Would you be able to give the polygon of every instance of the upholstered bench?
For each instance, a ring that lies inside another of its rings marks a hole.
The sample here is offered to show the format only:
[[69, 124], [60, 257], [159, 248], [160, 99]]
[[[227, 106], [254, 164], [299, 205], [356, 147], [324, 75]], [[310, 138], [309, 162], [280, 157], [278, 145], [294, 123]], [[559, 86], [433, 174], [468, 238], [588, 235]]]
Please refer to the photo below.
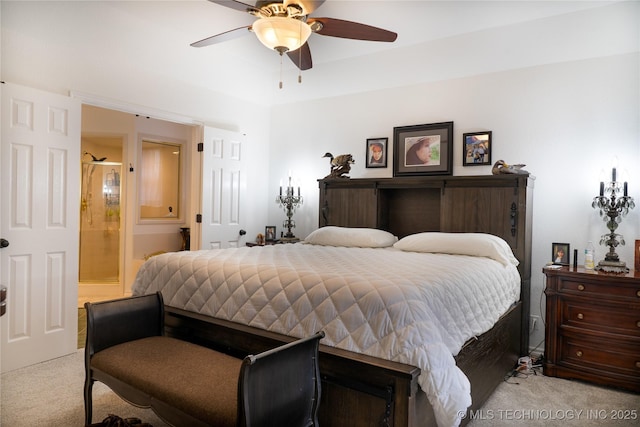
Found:
[[85, 305], [87, 312], [87, 341], [85, 351], [85, 423], [90, 426], [92, 418], [92, 388], [95, 381], [103, 382], [124, 399], [137, 406], [152, 408], [162, 419], [175, 426], [214, 426], [221, 427], [277, 425], [298, 426], [316, 426], [320, 393], [319, 369], [317, 360], [319, 340], [324, 336], [323, 332], [259, 354], [239, 359], [217, 351], [164, 335], [164, 307], [161, 294], [156, 294]]

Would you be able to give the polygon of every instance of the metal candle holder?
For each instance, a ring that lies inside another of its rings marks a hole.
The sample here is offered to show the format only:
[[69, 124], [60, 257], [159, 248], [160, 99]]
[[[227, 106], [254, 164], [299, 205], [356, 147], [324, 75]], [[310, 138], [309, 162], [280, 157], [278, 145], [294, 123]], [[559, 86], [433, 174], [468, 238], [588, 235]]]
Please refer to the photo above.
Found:
[[294, 188], [292, 185], [292, 179], [290, 174], [289, 176], [285, 194], [283, 196], [283, 189], [281, 184], [280, 187], [280, 192], [276, 199], [276, 203], [285, 209], [287, 218], [283, 223], [283, 227], [287, 228], [287, 232], [280, 240], [296, 241], [298, 240], [293, 233], [291, 229], [295, 228], [295, 223], [292, 219], [293, 214], [299, 206], [303, 203], [303, 199], [300, 193], [300, 186], [297, 187], [297, 197], [294, 193]]
[[[622, 220], [635, 206], [634, 199], [628, 196], [628, 186], [627, 181], [622, 184], [616, 180], [616, 168], [612, 168], [612, 179], [605, 188], [604, 182], [600, 182], [600, 188], [599, 195], [593, 199], [592, 206], [594, 209], [598, 209], [601, 216], [610, 232], [601, 236], [600, 245], [609, 246], [609, 251], [606, 255], [604, 260], [600, 261], [596, 267], [597, 270], [602, 270], [607, 272], [624, 273], [629, 271], [625, 262], [620, 261], [615, 249], [618, 245], [626, 245], [622, 235], [615, 233], [615, 231]], [[621, 191], [623, 195], [619, 197], [618, 196]]]

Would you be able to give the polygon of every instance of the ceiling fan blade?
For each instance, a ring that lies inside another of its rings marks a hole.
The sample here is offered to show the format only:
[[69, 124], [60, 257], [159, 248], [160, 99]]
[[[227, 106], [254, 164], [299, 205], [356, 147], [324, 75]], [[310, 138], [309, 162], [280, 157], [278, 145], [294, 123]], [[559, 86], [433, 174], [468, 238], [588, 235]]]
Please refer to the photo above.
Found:
[[[379, 28], [355, 22], [331, 18], [311, 18], [307, 21], [313, 31], [321, 35], [344, 38], [361, 40], [387, 42], [392, 42], [396, 40], [397, 34], [393, 32]], [[318, 26], [318, 22], [322, 28], [316, 30], [313, 26]]]
[[307, 42], [298, 49], [294, 51], [288, 51], [287, 54], [293, 63], [301, 70], [307, 70], [312, 68], [312, 59], [310, 49]]
[[245, 12], [257, 11], [256, 7], [238, 1], [232, 0], [209, 0], [210, 2], [236, 10], [240, 11]]
[[190, 44], [190, 46], [195, 47], [202, 47], [223, 42], [237, 38], [249, 33], [251, 26], [244, 26], [215, 35], [201, 40]]
[[326, 0], [285, 0], [283, 5], [288, 6], [294, 4], [302, 6], [304, 15], [308, 15], [314, 11], [322, 5]]

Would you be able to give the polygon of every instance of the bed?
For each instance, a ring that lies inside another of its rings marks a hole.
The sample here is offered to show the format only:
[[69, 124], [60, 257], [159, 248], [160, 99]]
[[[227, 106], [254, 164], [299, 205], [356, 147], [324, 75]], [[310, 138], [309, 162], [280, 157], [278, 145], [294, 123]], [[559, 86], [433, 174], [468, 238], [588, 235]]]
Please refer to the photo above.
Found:
[[[320, 419], [322, 425], [456, 425], [467, 420], [467, 410], [482, 403], [522, 352], [523, 276], [526, 266], [518, 256], [523, 250], [509, 242], [519, 232], [519, 216], [528, 217], [503, 199], [506, 193], [518, 199], [530, 184], [520, 179], [492, 179], [461, 180], [449, 179], [395, 180], [344, 180], [321, 182], [320, 227], [302, 243], [166, 254], [151, 258], [141, 268], [133, 287], [134, 295], [162, 291], [168, 313], [167, 326], [172, 335], [242, 355], [281, 342], [325, 331], [320, 360], [323, 385]], [[440, 212], [437, 230], [424, 223], [413, 233], [407, 233], [407, 224], [414, 220], [403, 218], [399, 233], [394, 233], [394, 207], [401, 206], [405, 212], [412, 212], [406, 204], [412, 199], [437, 200], [439, 210], [463, 200], [454, 188], [476, 189], [474, 199], [485, 192], [506, 207], [506, 237], [489, 230], [447, 230], [446, 212]], [[350, 206], [341, 201], [336, 209], [332, 191], [366, 197], [373, 193], [376, 227], [369, 227], [352, 212], [344, 217], [354, 223], [330, 225]]]

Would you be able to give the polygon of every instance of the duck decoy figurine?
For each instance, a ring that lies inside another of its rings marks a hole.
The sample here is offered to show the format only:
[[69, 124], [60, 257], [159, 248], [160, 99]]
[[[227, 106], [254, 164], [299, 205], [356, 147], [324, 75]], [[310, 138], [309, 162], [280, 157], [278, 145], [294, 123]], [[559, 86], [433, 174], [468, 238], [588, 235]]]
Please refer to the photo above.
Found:
[[355, 163], [351, 154], [344, 154], [334, 157], [331, 153], [327, 152], [322, 158], [328, 157], [330, 162], [331, 172], [324, 178], [349, 178], [347, 175], [350, 170], [351, 164]]
[[522, 168], [527, 165], [523, 164], [514, 164], [510, 165], [506, 163], [506, 162], [502, 160], [498, 160], [492, 167], [492, 175], [507, 174], [526, 174], [530, 173]]

